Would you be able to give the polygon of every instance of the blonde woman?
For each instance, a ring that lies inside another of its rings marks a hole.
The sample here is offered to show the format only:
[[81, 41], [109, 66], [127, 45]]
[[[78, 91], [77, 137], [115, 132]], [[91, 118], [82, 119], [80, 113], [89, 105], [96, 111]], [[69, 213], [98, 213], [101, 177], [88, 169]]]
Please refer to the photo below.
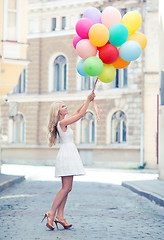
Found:
[[53, 222], [55, 222], [58, 229], [58, 222], [66, 229], [71, 228], [72, 224], [67, 223], [64, 217], [64, 208], [67, 200], [68, 194], [72, 189], [73, 176], [78, 175], [84, 175], [85, 173], [81, 160], [76, 147], [73, 141], [73, 132], [70, 125], [81, 119], [84, 115], [88, 107], [90, 102], [95, 98], [95, 94], [93, 93], [89, 94], [84, 104], [72, 115], [68, 117], [64, 117], [68, 114], [68, 109], [64, 102], [53, 103], [50, 108], [49, 122], [48, 126], [49, 138], [49, 146], [51, 147], [56, 144], [57, 135], [59, 135], [61, 143], [60, 149], [57, 156], [55, 170], [55, 177], [61, 177], [62, 181], [62, 187], [58, 193], [57, 193], [55, 198], [53, 202], [51, 210], [47, 212], [44, 216], [43, 220], [41, 222], [47, 217], [47, 223], [46, 225], [49, 229], [54, 230]]

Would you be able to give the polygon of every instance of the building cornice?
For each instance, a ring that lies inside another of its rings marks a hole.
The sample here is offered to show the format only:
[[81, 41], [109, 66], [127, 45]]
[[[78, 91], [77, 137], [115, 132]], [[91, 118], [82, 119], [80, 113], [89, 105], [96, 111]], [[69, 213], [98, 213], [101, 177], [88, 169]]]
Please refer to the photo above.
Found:
[[51, 10], [55, 9], [55, 10], [64, 8], [68, 8], [86, 6], [90, 6], [94, 5], [95, 7], [100, 5], [107, 1], [101, 0], [78, 0], [74, 1], [70, 0], [67, 1], [67, 5], [65, 1], [60, 0], [58, 1], [40, 2], [35, 3], [31, 3], [29, 4], [28, 11], [32, 12], [41, 11], [46, 11], [47, 9], [51, 9]]
[[[140, 148], [141, 147], [136, 145], [120, 144], [111, 144], [107, 145], [85, 144], [80, 144], [76, 147], [80, 150], [88, 150], [86, 149], [93, 150], [111, 150], [115, 149], [120, 150], [139, 150]], [[53, 151], [51, 150], [58, 149], [60, 146], [60, 144], [55, 145], [53, 148], [51, 148], [47, 145], [37, 145], [19, 144], [7, 144], [9, 145], [3, 144], [2, 147], [4, 149], [15, 149], [13, 150], [22, 149], [47, 149]]]
[[[40, 94], [42, 95], [34, 94], [15, 94], [9, 95], [7, 96], [8, 102], [16, 102], [20, 103], [33, 102], [43, 102], [62, 101], [83, 101], [87, 98], [86, 97], [90, 91], [79, 91], [81, 92], [71, 93], [66, 93], [68, 92], [60, 93], [62, 92], [51, 94], [53, 93], [47, 94]], [[141, 94], [141, 90], [137, 90], [121, 89], [112, 89], [108, 90], [105, 90], [96, 92], [96, 100], [99, 100], [121, 98], [123, 94], [124, 95], [130, 95], [137, 96]]]
[[3, 61], [3, 63], [9, 64], [22, 65], [27, 66], [30, 62], [30, 60], [18, 59], [13, 59], [5, 58]]
[[62, 30], [58, 31], [45, 32], [39, 33], [41, 32], [37, 33], [31, 33], [31, 34], [29, 33], [27, 38], [29, 39], [33, 39], [46, 38], [53, 38], [63, 36], [72, 36], [76, 34], [75, 30], [73, 28], [72, 30], [68, 30], [60, 31]]

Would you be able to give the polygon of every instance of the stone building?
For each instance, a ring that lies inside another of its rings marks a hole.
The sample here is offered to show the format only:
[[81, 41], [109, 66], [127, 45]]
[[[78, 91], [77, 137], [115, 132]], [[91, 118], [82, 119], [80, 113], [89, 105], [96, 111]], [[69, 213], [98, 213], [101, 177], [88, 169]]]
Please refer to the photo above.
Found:
[[[23, 164], [54, 165], [60, 143], [50, 149], [47, 143], [47, 123], [50, 104], [54, 101], [63, 100], [68, 106], [70, 114], [77, 110], [82, 104], [93, 88], [95, 80], [93, 77], [87, 78], [81, 77], [76, 70], [76, 66], [79, 59], [75, 50], [72, 44], [72, 40], [75, 33], [75, 24], [83, 14], [84, 10], [90, 6], [96, 7], [101, 10], [108, 6], [113, 6], [120, 10], [122, 17], [127, 11], [138, 10], [142, 16], [142, 27], [138, 30], [146, 34], [148, 41], [147, 47], [143, 52], [141, 57], [137, 60], [133, 62], [125, 69], [117, 70], [117, 74], [115, 79], [112, 83], [104, 84], [99, 81], [96, 87], [96, 102], [100, 109], [100, 121], [96, 121], [96, 116], [93, 104], [90, 104], [88, 110], [83, 119], [71, 126], [74, 131], [74, 139], [84, 164], [99, 167], [118, 167], [129, 168], [143, 166], [146, 162], [146, 167], [153, 168], [157, 167], [156, 139], [157, 129], [157, 97], [159, 86], [158, 52], [155, 47], [158, 42], [158, 7], [157, 0], [120, 0], [109, 1], [83, 0], [29, 0], [28, 31], [28, 39], [29, 47], [28, 56], [30, 63], [22, 74], [18, 85], [12, 93], [8, 95], [9, 105], [3, 105], [4, 117], [4, 135], [8, 135], [8, 141], [4, 146], [4, 161]], [[8, 118], [12, 113], [12, 109], [16, 109], [15, 118]]]
[[[27, 41], [27, 8], [28, 0], [21, 1], [17, 0], [0, 0], [0, 169], [1, 167], [1, 140], [5, 142], [10, 135], [7, 123], [9, 123], [11, 119], [9, 118], [8, 111], [8, 106], [4, 105], [3, 96], [8, 93], [17, 85], [19, 77], [23, 69], [27, 66], [29, 62], [27, 59], [27, 50], [28, 46]], [[1, 110], [1, 105], [2, 107], [2, 113]]]
[[159, 44], [160, 52], [160, 77], [161, 81], [160, 86], [160, 98], [159, 119], [159, 178], [163, 180], [164, 180], [164, 150], [163, 146], [164, 140], [164, 1], [160, 0], [159, 1], [159, 11], [160, 29], [160, 46]]

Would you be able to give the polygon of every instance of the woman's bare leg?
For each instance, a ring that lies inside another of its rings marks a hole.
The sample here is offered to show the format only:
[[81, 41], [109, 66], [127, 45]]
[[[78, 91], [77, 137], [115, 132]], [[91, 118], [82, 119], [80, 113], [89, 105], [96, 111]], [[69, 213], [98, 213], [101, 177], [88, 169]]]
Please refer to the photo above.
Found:
[[66, 201], [68, 193], [72, 190], [73, 176], [64, 176], [66, 177], [62, 177], [62, 187], [58, 193], [57, 193], [52, 205], [52, 207], [50, 211], [50, 215], [54, 218], [56, 214], [57, 209], [61, 204], [64, 199], [63, 205], [65, 206]]
[[68, 194], [67, 195], [63, 200], [57, 210], [57, 215], [55, 215], [59, 218], [57, 219], [63, 219], [64, 217], [64, 208], [67, 200]]

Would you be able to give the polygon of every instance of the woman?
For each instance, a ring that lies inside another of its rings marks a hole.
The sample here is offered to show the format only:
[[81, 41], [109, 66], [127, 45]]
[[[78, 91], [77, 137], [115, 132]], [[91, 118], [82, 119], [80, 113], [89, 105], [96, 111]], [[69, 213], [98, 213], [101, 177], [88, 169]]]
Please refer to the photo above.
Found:
[[93, 92], [88, 95], [87, 99], [83, 105], [72, 115], [65, 118], [66, 114], [68, 114], [67, 106], [62, 102], [53, 103], [50, 108], [49, 123], [48, 127], [49, 137], [49, 146], [51, 147], [55, 144], [58, 134], [61, 142], [61, 146], [56, 159], [55, 176], [62, 178], [62, 187], [58, 193], [57, 193], [55, 198], [53, 202], [51, 210], [45, 214], [41, 222], [47, 217], [47, 223], [46, 225], [49, 229], [54, 230], [53, 222], [55, 217], [55, 223], [58, 229], [58, 222], [66, 229], [70, 228], [73, 224], [68, 224], [64, 218], [64, 208], [67, 200], [68, 194], [71, 190], [73, 181], [73, 176], [78, 175], [83, 175], [85, 174], [83, 166], [79, 155], [76, 147], [73, 141], [73, 132], [69, 125], [70, 125], [81, 119], [84, 115], [88, 107], [90, 102], [95, 98], [95, 94]]

